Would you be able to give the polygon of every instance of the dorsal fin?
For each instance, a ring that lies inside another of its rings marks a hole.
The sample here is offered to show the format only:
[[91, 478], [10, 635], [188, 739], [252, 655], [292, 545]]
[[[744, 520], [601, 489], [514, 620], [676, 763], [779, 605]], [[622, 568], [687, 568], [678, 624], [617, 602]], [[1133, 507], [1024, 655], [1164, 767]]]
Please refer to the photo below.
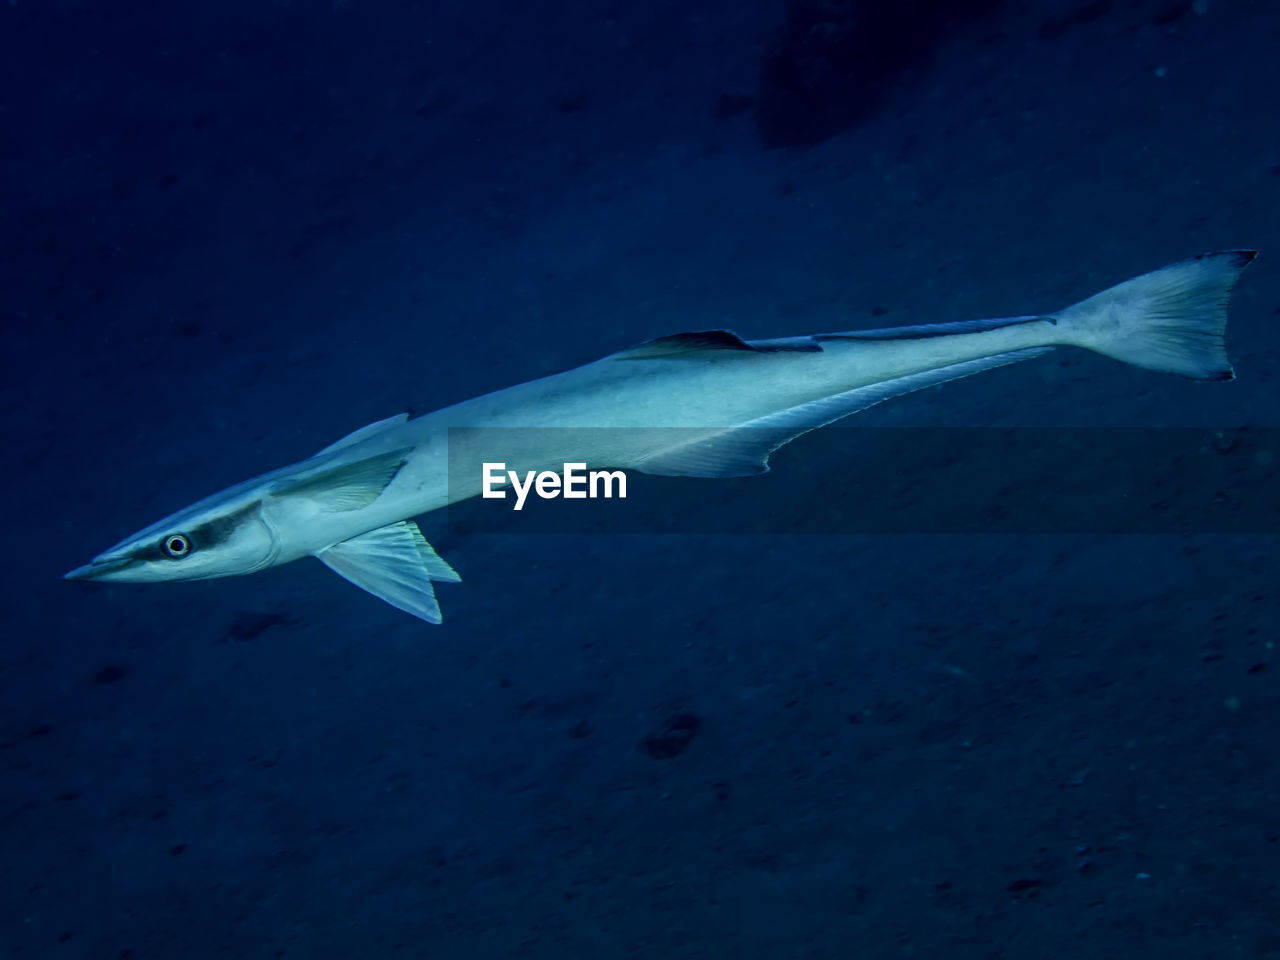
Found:
[[322, 449], [316, 455], [322, 455], [358, 443], [384, 431], [407, 421], [409, 414], [401, 413], [367, 425], [354, 431]]
[[611, 359], [630, 360], [668, 358], [703, 355], [714, 352], [735, 351], [751, 353], [792, 351], [805, 352], [818, 352], [822, 348], [809, 338], [795, 338], [753, 342], [744, 340], [737, 334], [725, 329], [684, 332], [655, 338], [611, 355]]

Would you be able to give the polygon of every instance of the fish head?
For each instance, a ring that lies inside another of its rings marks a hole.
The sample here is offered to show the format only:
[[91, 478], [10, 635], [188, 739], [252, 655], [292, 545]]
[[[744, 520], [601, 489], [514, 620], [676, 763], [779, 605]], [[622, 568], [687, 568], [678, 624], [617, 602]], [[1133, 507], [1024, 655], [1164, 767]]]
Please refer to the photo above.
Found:
[[109, 582], [155, 582], [217, 578], [250, 573], [273, 565], [281, 551], [280, 537], [266, 518], [260, 486], [244, 484], [198, 502], [122, 540], [90, 561], [64, 575], [64, 579]]

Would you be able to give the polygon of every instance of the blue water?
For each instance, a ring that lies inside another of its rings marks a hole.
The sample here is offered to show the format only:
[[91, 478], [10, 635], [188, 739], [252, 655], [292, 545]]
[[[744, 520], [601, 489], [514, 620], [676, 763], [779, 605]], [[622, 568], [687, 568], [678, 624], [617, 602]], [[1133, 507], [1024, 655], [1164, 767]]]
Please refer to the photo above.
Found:
[[[422, 529], [465, 580], [438, 586], [446, 624], [432, 628], [359, 591], [310, 560], [239, 579], [147, 586], [66, 584], [60, 575], [127, 534], [221, 487], [310, 454], [354, 428], [404, 410], [415, 414], [581, 363], [657, 334], [727, 326], [749, 337], [1035, 313], [1201, 250], [1262, 248], [1233, 299], [1228, 340], [1238, 382], [1201, 385], [1071, 351], [900, 400], [873, 413], [880, 425], [1280, 426], [1278, 60], [1280, 8], [1241, 0], [972, 4], [971, 19], [893, 23], [883, 58], [833, 65], [788, 34], [783, 0], [621, 3], [202, 0], [168, 5], [12, 0], [0, 10], [0, 247], [5, 481], [0, 676], [0, 950], [11, 958], [949, 958], [1280, 957], [1280, 707], [1274, 536], [462, 536], [430, 516]], [[848, 111], [785, 98], [769, 107], [797, 123], [766, 129], [761, 65], [787, 41], [794, 68], [854, 77], [868, 99]], [[827, 37], [850, 28], [860, 3], [817, 24]], [[857, 469], [857, 451], [824, 447], [830, 471]], [[806, 461], [803, 439], [775, 457], [775, 471]]]

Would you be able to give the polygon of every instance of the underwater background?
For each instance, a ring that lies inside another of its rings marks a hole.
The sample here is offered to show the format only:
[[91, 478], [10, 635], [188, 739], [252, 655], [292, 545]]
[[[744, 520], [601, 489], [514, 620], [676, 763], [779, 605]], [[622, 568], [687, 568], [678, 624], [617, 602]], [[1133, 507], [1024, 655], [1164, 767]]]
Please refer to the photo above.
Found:
[[[1227, 343], [1239, 380], [1198, 384], [1073, 350], [900, 399], [864, 415], [874, 425], [1260, 428], [1279, 426], [1280, 6], [1260, 0], [871, 3], [847, 0], [554, 3], [523, 0], [193, 0], [180, 4], [11, 0], [0, 9], [0, 246], [6, 525], [0, 608], [0, 956], [19, 958], [777, 958], [1280, 957], [1280, 698], [1276, 537], [1242, 534], [463, 535], [433, 514], [421, 526], [464, 582], [438, 586], [446, 622], [432, 628], [359, 591], [310, 560], [239, 579], [145, 586], [65, 584], [60, 575], [129, 533], [215, 490], [308, 455], [355, 428], [405, 410], [414, 415], [579, 364], [658, 334], [722, 327], [755, 337], [1036, 313], [1202, 250], [1261, 248], [1232, 300]], [[774, 470], [858, 470], [857, 431], [842, 445], [806, 437], [773, 457]], [[848, 516], [857, 502], [810, 504]]]

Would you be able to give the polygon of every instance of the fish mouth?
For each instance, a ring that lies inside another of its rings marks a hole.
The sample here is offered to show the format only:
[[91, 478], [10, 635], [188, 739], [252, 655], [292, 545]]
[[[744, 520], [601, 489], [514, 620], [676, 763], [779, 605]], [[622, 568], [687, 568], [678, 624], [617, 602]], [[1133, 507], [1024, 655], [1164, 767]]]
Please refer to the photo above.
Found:
[[112, 579], [114, 575], [128, 568], [136, 562], [133, 557], [116, 555], [102, 555], [92, 560], [89, 564], [78, 567], [64, 574], [63, 579], [74, 581], [84, 581], [107, 580]]

